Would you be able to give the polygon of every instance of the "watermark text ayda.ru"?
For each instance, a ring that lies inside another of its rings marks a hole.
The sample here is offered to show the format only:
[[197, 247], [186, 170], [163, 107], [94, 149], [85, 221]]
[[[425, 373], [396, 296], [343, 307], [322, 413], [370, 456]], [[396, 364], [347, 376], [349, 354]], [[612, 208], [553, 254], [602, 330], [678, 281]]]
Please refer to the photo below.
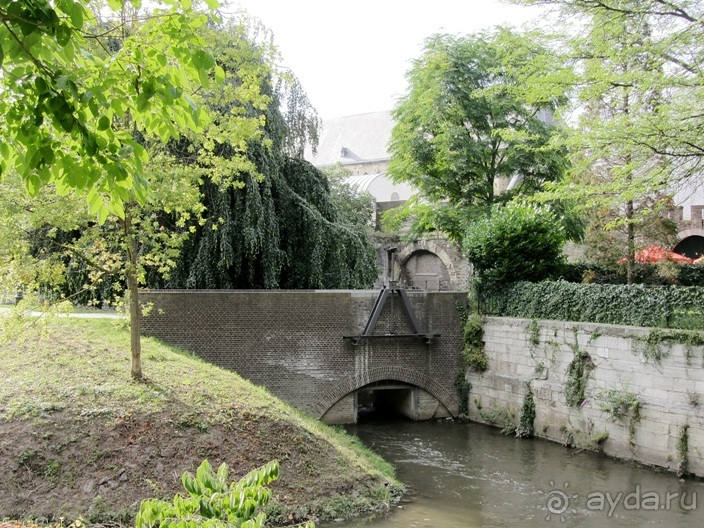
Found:
[[620, 492], [616, 493], [596, 491], [588, 494], [586, 498], [586, 508], [591, 511], [605, 511], [610, 518], [618, 508], [629, 511], [638, 510], [654, 511], [663, 510], [667, 511], [679, 508], [684, 511], [696, 510], [697, 504], [697, 497], [696, 492], [670, 492], [660, 493], [653, 491], [642, 491], [641, 486], [636, 484], [635, 490], [629, 493]]
[[[677, 509], [684, 511], [691, 511], [697, 509], [697, 492], [666, 492], [644, 491], [639, 484], [631, 492], [592, 491], [585, 497], [583, 503], [578, 494], [570, 494], [568, 490], [570, 484], [566, 482], [563, 489], [553, 489], [546, 492], [539, 490], [545, 494], [545, 501], [540, 507], [548, 512], [545, 520], [549, 520], [554, 516], [565, 522], [565, 516], [571, 513], [577, 513], [577, 508], [584, 504], [584, 508], [589, 511], [604, 512], [608, 517], [612, 517], [618, 510], [631, 511], [643, 510], [648, 511], [669, 511]], [[550, 481], [550, 485], [554, 487], [554, 481]]]

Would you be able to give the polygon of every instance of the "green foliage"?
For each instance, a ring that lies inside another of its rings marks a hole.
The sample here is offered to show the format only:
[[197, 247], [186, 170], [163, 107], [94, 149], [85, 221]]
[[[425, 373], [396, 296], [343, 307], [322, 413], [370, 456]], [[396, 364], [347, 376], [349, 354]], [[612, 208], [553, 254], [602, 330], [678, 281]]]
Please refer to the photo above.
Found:
[[648, 336], [634, 336], [634, 339], [641, 344], [640, 351], [643, 357], [647, 360], [659, 364], [662, 358], [668, 354], [668, 351], [663, 349], [663, 345], [670, 347], [674, 344], [683, 344], [685, 348], [687, 363], [691, 362], [694, 347], [704, 347], [704, 333], [700, 332], [683, 330], [665, 330], [654, 328], [649, 331]]
[[[191, 8], [191, 2], [166, 1], [136, 25], [124, 21], [141, 18], [132, 7], [142, 4], [139, 0], [128, 2], [112, 0], [106, 5], [84, 0], [18, 0], [0, 5], [0, 68], [0, 112], [4, 117], [0, 126], [0, 174], [18, 173], [30, 194], [35, 195], [42, 186], [53, 185], [61, 196], [75, 190], [84, 195], [91, 213], [102, 223], [110, 213], [124, 218], [123, 204], [132, 200], [144, 203], [149, 196], [143, 165], [150, 159], [141, 139], [154, 136], [166, 141], [186, 130], [201, 130], [208, 120], [207, 113], [195, 103], [191, 95], [201, 86], [208, 86], [223, 74], [205, 48], [198, 32], [208, 21], [208, 15]], [[107, 20], [122, 20], [120, 24], [102, 24], [103, 17]], [[216, 1], [208, 0], [210, 8], [218, 6]]]
[[689, 425], [684, 425], [678, 438], [677, 446], [679, 458], [679, 461], [677, 471], [677, 475], [681, 477], [687, 474], [688, 462], [689, 440], [689, 431], [688, 433]]
[[[558, 90], [544, 91], [537, 97], [530, 97], [527, 92], [525, 71], [546, 73], [558, 67], [556, 56], [543, 45], [541, 36], [535, 33], [520, 35], [503, 28], [493, 33], [467, 36], [434, 35], [426, 40], [422, 56], [414, 61], [408, 74], [409, 92], [401, 98], [394, 112], [395, 125], [390, 142], [391, 161], [389, 171], [394, 180], [410, 182], [419, 190], [419, 197], [405, 213], [416, 216], [413, 232], [440, 230], [460, 243], [471, 220], [486, 213], [497, 200], [505, 201], [517, 194], [532, 194], [543, 182], [559, 178], [565, 167], [564, 150], [549, 143], [556, 127], [540, 119], [540, 111], [550, 112], [565, 95]], [[507, 185], [511, 178], [516, 185], [498, 198], [495, 194], [495, 185], [503, 179]]]
[[585, 399], [585, 393], [588, 380], [592, 370], [594, 369], [594, 364], [590, 355], [585, 351], [579, 350], [576, 343], [573, 345], [574, 357], [568, 366], [566, 374], [565, 389], [565, 397], [568, 405], [574, 407], [579, 407]]
[[374, 197], [367, 191], [360, 191], [345, 180], [352, 174], [339, 163], [335, 165], [321, 169], [328, 179], [330, 187], [331, 200], [338, 214], [339, 221], [352, 226], [365, 227], [371, 227], [375, 210], [375, 204]]
[[463, 339], [464, 345], [463, 354], [465, 365], [479, 372], [485, 371], [488, 367], [488, 359], [484, 348], [483, 333], [483, 322], [480, 315], [473, 313], [468, 316], [465, 323], [463, 331]]
[[477, 221], [471, 225], [467, 231], [464, 242], [464, 252], [473, 265], [480, 278], [491, 283], [505, 283], [523, 280], [530, 281], [538, 281], [558, 275], [564, 260], [562, 250], [565, 240], [564, 231], [555, 215], [546, 207], [511, 202], [505, 206], [495, 207], [491, 216]]
[[[543, 89], [550, 90], [553, 84], [573, 87], [570, 107], [563, 109], [566, 115], [579, 111], [578, 123], [566, 131], [564, 146], [570, 150], [572, 165], [568, 175], [556, 185], [547, 184], [546, 200], [563, 199], [576, 205], [590, 221], [587, 240], [594, 255], [615, 260], [626, 256], [626, 273], [630, 283], [633, 278], [634, 253], [639, 246], [671, 240], [674, 225], [661, 217], [660, 210], [672, 205], [668, 195], [679, 181], [699, 173], [703, 150], [700, 130], [704, 119], [697, 109], [704, 98], [704, 76], [699, 66], [704, 56], [704, 30], [700, 22], [703, 12], [701, 2], [688, 0], [621, 0], [614, 2], [583, 0], [513, 0], [518, 3], [555, 5], [562, 16], [551, 24], [568, 28], [563, 34], [553, 37], [553, 45], [570, 55], [574, 68], [570, 75], [542, 80]], [[579, 30], [570, 31], [573, 22]]]
[[533, 319], [527, 326], [526, 330], [528, 341], [532, 348], [537, 347], [540, 343], [540, 327], [537, 320]]
[[520, 420], [515, 433], [517, 438], [532, 438], [534, 435], [534, 423], [536, 415], [536, 409], [532, 390], [529, 384], [527, 386], [527, 392], [524, 398]]
[[516, 414], [516, 410], [508, 407], [502, 407], [495, 405], [490, 409], [485, 411], [480, 409], [479, 405], [477, 406], [481, 419], [490, 424], [502, 425], [502, 434], [512, 434], [516, 433], [517, 425], [515, 422]]
[[599, 408], [604, 412], [609, 415], [611, 421], [615, 421], [628, 412], [636, 412], [640, 407], [640, 402], [636, 394], [624, 391], [613, 389], [600, 392], [596, 396], [599, 402]]
[[[679, 264], [669, 261], [664, 261], [660, 263], [633, 264], [633, 283], [653, 285], [671, 285], [704, 287], [704, 266], [688, 264]], [[626, 271], [625, 266], [613, 263], [577, 262], [570, 262], [565, 264], [559, 278], [569, 282], [607, 284], [623, 284], [627, 283]]]
[[470, 383], [466, 379], [466, 368], [461, 368], [455, 379], [454, 384], [458, 394], [459, 404], [458, 408], [459, 414], [468, 414], [468, 398], [471, 387]]
[[[238, 481], [228, 485], [228, 466], [224, 462], [215, 473], [206, 459], [205, 459], [194, 475], [187, 472], [182, 475], [182, 483], [189, 496], [176, 495], [171, 503], [162, 500], [154, 499], [143, 501], [135, 520], [135, 528], [175, 528], [185, 526], [191, 528], [201, 527], [218, 528], [234, 527], [253, 528], [265, 526], [266, 514], [257, 511], [270, 501], [270, 491], [265, 487], [278, 478], [279, 466], [277, 461], [271, 462], [247, 474]], [[308, 522], [301, 526], [314, 528], [315, 524]]]
[[700, 287], [679, 287], [675, 286], [649, 287], [642, 285], [578, 284], [561, 281], [543, 281], [538, 283], [520, 282], [504, 286], [480, 287], [480, 310], [485, 314], [529, 319], [575, 321], [635, 326], [704, 329], [704, 296]]
[[183, 288], [368, 288], [377, 277], [376, 254], [364, 228], [339, 222], [325, 176], [308, 162], [288, 158], [279, 153], [252, 149], [265, 159], [261, 167], [264, 177], [261, 181], [249, 174], [241, 188], [222, 188], [207, 183], [204, 194], [205, 212], [194, 232], [186, 244], [174, 270], [166, 281], [152, 281], [152, 287]]

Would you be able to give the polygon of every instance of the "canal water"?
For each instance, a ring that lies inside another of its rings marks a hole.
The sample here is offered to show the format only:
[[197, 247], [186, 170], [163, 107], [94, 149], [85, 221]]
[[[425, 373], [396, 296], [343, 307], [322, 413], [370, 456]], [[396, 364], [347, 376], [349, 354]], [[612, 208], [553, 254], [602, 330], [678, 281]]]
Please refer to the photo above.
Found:
[[695, 528], [704, 527], [704, 482], [697, 480], [680, 481], [674, 474], [627, 462], [621, 462], [596, 453], [571, 449], [540, 439], [524, 440], [504, 435], [498, 429], [475, 423], [388, 421], [349, 426], [347, 432], [358, 436], [366, 445], [396, 466], [398, 478], [409, 487], [409, 494], [387, 514], [327, 525], [342, 528], [482, 528], [567, 526], [572, 527], [640, 527]]

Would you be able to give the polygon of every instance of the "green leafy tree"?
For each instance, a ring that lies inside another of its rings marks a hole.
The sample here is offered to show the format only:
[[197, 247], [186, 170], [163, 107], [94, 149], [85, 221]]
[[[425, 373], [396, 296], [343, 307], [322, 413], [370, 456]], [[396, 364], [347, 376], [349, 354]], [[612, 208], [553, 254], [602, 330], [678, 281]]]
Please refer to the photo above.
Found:
[[518, 281], [538, 281], [554, 277], [561, 271], [564, 260], [562, 250], [566, 239], [564, 229], [558, 217], [548, 207], [531, 204], [525, 204], [514, 201], [504, 205], [495, 205], [491, 215], [475, 222], [469, 227], [464, 240], [464, 250], [467, 257], [473, 265], [479, 278], [488, 282], [507, 283]]
[[[40, 187], [52, 183], [61, 194], [75, 190], [85, 194], [92, 211], [103, 222], [110, 213], [124, 218], [123, 203], [134, 199], [144, 204], [148, 192], [142, 169], [148, 155], [137, 134], [156, 135], [165, 141], [188, 129], [200, 129], [207, 121], [207, 116], [191, 97], [197, 86], [209, 83], [215, 60], [204, 48], [198, 31], [208, 20], [207, 15], [192, 9], [190, 1], [165, 0], [137, 24], [131, 23], [140, 16], [130, 6], [139, 7], [140, 1], [109, 0], [108, 5], [96, 11], [97, 3], [84, 0], [13, 0], [0, 4], [0, 111], [4, 117], [0, 126], [0, 173], [18, 172], [31, 195], [37, 193]], [[94, 43], [101, 43], [111, 53], [103, 53]], [[108, 19], [109, 27], [105, 28], [100, 19]]]
[[[7, 207], [0, 215], [17, 214], [17, 218], [2, 224], [14, 229], [8, 236], [18, 241], [3, 248], [6, 251], [0, 256], [4, 267], [16, 270], [30, 262], [38, 273], [23, 272], [25, 283], [41, 283], [55, 276], [60, 266], [73, 265], [82, 270], [85, 279], [78, 282], [81, 287], [110, 280], [113, 286], [124, 281], [128, 291], [131, 335], [132, 377], [141, 379], [140, 309], [138, 283], [144, 283], [147, 269], [167, 273], [175, 264], [182, 243], [189, 235], [188, 226], [204, 207], [200, 199], [202, 178], [206, 174], [223, 185], [232, 185], [240, 171], [249, 170], [252, 166], [246, 154], [247, 143], [261, 138], [262, 121], [246, 111], [250, 108], [265, 108], [270, 99], [260, 92], [261, 79], [268, 74], [270, 66], [235, 30], [236, 26], [199, 26], [194, 36], [202, 46], [215, 30], [239, 44], [225, 63], [228, 70], [201, 56], [221, 82], [212, 83], [207, 75], [199, 81], [201, 92], [188, 97], [189, 110], [204, 116], [205, 102], [217, 103], [227, 101], [227, 106], [219, 109], [218, 119], [191, 128], [200, 132], [191, 136], [200, 142], [191, 149], [175, 155], [170, 145], [177, 144], [178, 123], [164, 110], [148, 122], [151, 125], [143, 129], [131, 118], [133, 111], [126, 106], [120, 116], [114, 115], [110, 129], [122, 137], [123, 133], [134, 139], [130, 140], [141, 158], [138, 174], [141, 184], [132, 187], [132, 181], [122, 181], [114, 193], [110, 186], [95, 186], [87, 189], [88, 202], [67, 191], [61, 180], [51, 180], [34, 190], [34, 199], [28, 201], [18, 184], [21, 179], [8, 174], [1, 184], [9, 189], [4, 197]], [[132, 41], [133, 35], [142, 35], [140, 18], [101, 23], [100, 35], [84, 51], [117, 60], [127, 47], [138, 47], [141, 55], [158, 54], [163, 40], [183, 38], [173, 33], [170, 36], [152, 35], [156, 42], [146, 40]], [[149, 107], [151, 98], [162, 98], [154, 91], [145, 103]], [[184, 79], [184, 73], [174, 70], [173, 74]], [[53, 270], [52, 277], [41, 270]]]
[[258, 172], [243, 175], [243, 186], [225, 187], [206, 181], [203, 188], [204, 211], [175, 268], [168, 278], [152, 285], [171, 288], [368, 288], [377, 277], [375, 251], [363, 225], [353, 223], [340, 212], [325, 175], [306, 161], [288, 156], [283, 148], [280, 123], [283, 117], [275, 103], [267, 111], [263, 139], [271, 145], [250, 144], [249, 153]]
[[[532, 194], [545, 182], [559, 179], [566, 165], [562, 147], [552, 148], [550, 140], [556, 129], [550, 121], [551, 112], [565, 96], [557, 91], [531, 94], [525, 85], [527, 69], [535, 75], [550, 73], [555, 55], [542, 45], [540, 36], [535, 34], [521, 36], [502, 28], [493, 33], [466, 36], [434, 35], [426, 41], [422, 56], [414, 61], [408, 75], [410, 89], [400, 100], [393, 114], [396, 121], [390, 144], [391, 159], [389, 171], [394, 180], [409, 182], [419, 190], [418, 198], [409, 202], [406, 212], [417, 216], [414, 227], [415, 232], [442, 230], [455, 241], [460, 241], [471, 219], [486, 214], [495, 202], [508, 200], [517, 194]], [[500, 188], [508, 186], [510, 191], [499, 194]]]
[[630, 282], [634, 277], [634, 255], [640, 246], [660, 242], [668, 237], [651, 235], [671, 232], [673, 226], [658, 221], [659, 211], [670, 204], [669, 196], [679, 181], [701, 172], [704, 151], [701, 134], [704, 118], [698, 109], [704, 99], [704, 77], [700, 66], [704, 57], [704, 28], [701, 23], [704, 7], [698, 0], [526, 0], [520, 3], [554, 5], [560, 9], [565, 18], [578, 19], [577, 30], [556, 40], [566, 51], [574, 65], [575, 76], [570, 80], [562, 79], [573, 86], [574, 99], [571, 111], [578, 107], [581, 113], [580, 122], [568, 132], [566, 145], [572, 153], [574, 164], [570, 175], [548, 195], [549, 200], [560, 196], [580, 204], [582, 213], [600, 221], [592, 223], [591, 232], [613, 231], [607, 242], [620, 244], [618, 257], [627, 257], [627, 275]]
[[331, 198], [339, 216], [341, 222], [354, 226], [366, 227], [371, 226], [375, 211], [375, 201], [373, 196], [367, 191], [360, 191], [348, 182], [348, 177], [352, 175], [350, 170], [345, 168], [342, 164], [338, 163], [329, 167], [321, 169], [323, 173], [327, 176], [330, 186]]

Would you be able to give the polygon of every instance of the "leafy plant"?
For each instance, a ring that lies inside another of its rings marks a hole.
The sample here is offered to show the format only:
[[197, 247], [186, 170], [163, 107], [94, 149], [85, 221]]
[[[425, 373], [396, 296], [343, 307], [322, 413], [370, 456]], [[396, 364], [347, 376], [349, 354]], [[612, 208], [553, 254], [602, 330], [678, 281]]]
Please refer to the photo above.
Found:
[[483, 322], [480, 315], [473, 313], [468, 316], [463, 329], [463, 339], [464, 345], [463, 355], [466, 366], [481, 372], [485, 371], [488, 367], [488, 359], [484, 350], [483, 331]]
[[524, 399], [520, 420], [515, 433], [517, 438], [532, 438], [534, 435], [534, 424], [536, 413], [534, 398], [530, 385], [527, 386], [528, 390]]
[[540, 327], [537, 320], [533, 318], [526, 328], [527, 338], [528, 336], [528, 341], [532, 348], [537, 347], [540, 343]]
[[[674, 344], [683, 344], [685, 347], [686, 358], [688, 365], [691, 361], [694, 347], [704, 347], [704, 334], [700, 332], [683, 330], [679, 331], [668, 331], [656, 328], [652, 328], [646, 337], [634, 336], [634, 339], [642, 345], [641, 352], [645, 359], [659, 364], [663, 357], [667, 356], [670, 347]], [[663, 345], [667, 345], [668, 349], [663, 351]]]
[[679, 436], [678, 441], [678, 452], [680, 461], [678, 465], [677, 472], [678, 476], [681, 477], [687, 473], [688, 459], [689, 442], [688, 425], [685, 425], [682, 429]]
[[459, 371], [454, 383], [456, 389], [457, 389], [459, 401], [459, 405], [458, 410], [460, 414], [468, 414], [468, 399], [469, 393], [471, 386], [466, 379], [466, 368], [464, 368]]
[[567, 379], [565, 385], [565, 394], [568, 405], [575, 407], [579, 407], [585, 399], [585, 392], [588, 379], [591, 372], [594, 368], [594, 364], [591, 357], [587, 352], [576, 349], [574, 357], [568, 366], [567, 373]]
[[505, 434], [514, 434], [518, 427], [515, 421], [516, 410], [511, 408], [494, 405], [490, 410], [486, 411], [479, 410], [480, 417], [487, 423], [501, 425], [502, 429], [501, 432]]
[[610, 416], [611, 421], [615, 421], [628, 412], [637, 410], [640, 406], [640, 402], [636, 394], [619, 390], [612, 389], [601, 392], [596, 396], [600, 400], [599, 408]]
[[[208, 461], [204, 460], [194, 475], [187, 472], [182, 475], [182, 482], [188, 496], [175, 495], [172, 503], [156, 499], [143, 500], [135, 520], [135, 528], [193, 528], [197, 527], [220, 528], [253, 528], [265, 526], [266, 514], [257, 511], [270, 501], [270, 491], [265, 487], [279, 477], [279, 465], [277, 461], [273, 461], [247, 474], [238, 481], [228, 485], [228, 466], [224, 463], [214, 472]], [[307, 528], [315, 528], [314, 522], [307, 522], [299, 526]]]

